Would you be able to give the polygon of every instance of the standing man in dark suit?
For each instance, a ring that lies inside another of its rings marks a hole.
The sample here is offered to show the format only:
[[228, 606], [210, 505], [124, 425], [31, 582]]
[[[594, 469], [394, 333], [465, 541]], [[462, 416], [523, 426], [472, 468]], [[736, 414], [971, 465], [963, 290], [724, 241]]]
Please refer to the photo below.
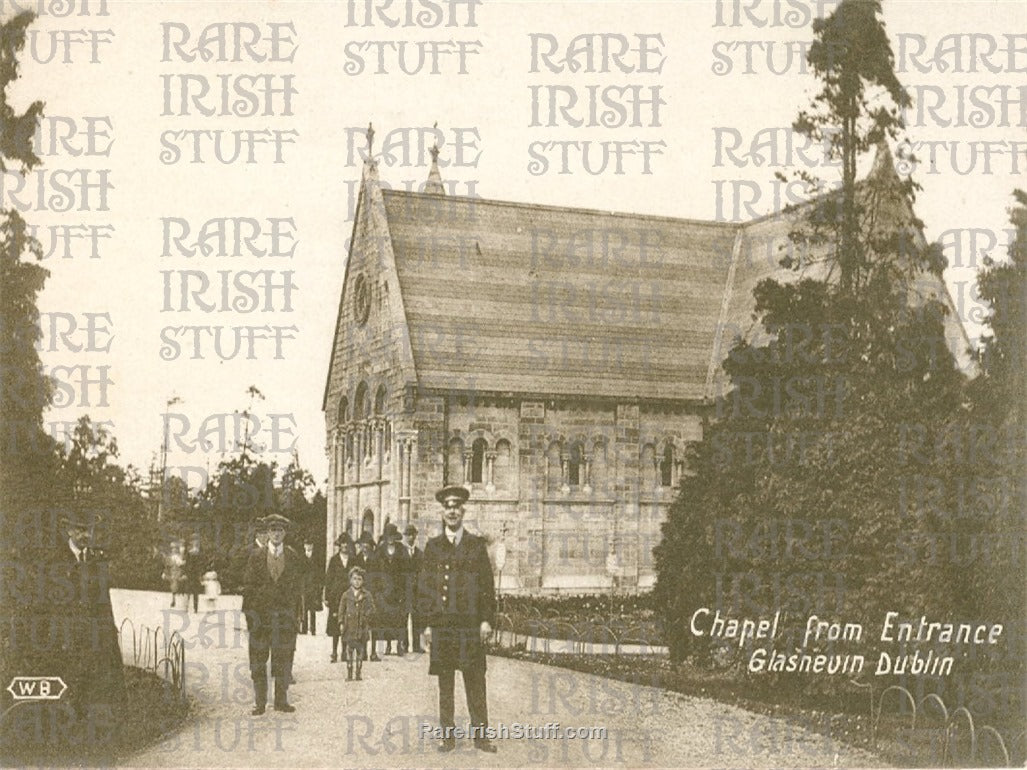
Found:
[[266, 552], [267, 544], [267, 531], [266, 520], [262, 517], [258, 517], [253, 524], [253, 541], [245, 544], [231, 557], [231, 570], [234, 582], [236, 581], [242, 595], [242, 605], [241, 610], [246, 627], [250, 628], [249, 605], [249, 593], [246, 589], [245, 582], [245, 576], [249, 561], [253, 554]]
[[285, 534], [290, 522], [283, 516], [272, 514], [265, 518], [268, 534], [267, 548], [252, 554], [249, 559], [244, 580], [249, 617], [249, 663], [255, 691], [255, 707], [251, 713], [257, 717], [265, 712], [268, 693], [267, 662], [270, 656], [271, 674], [275, 681], [274, 710], [290, 713], [295, 711], [287, 696], [296, 642], [298, 615], [305, 571], [303, 560], [292, 548], [284, 545]]
[[440, 722], [444, 735], [439, 751], [452, 751], [455, 747], [454, 694], [455, 670], [461, 670], [476, 749], [495, 754], [497, 748], [487, 737], [485, 729], [488, 725], [485, 642], [491, 633], [495, 612], [495, 593], [492, 570], [484, 538], [469, 533], [463, 528], [464, 505], [469, 497], [468, 489], [458, 486], [446, 486], [435, 495], [442, 506], [443, 533], [426, 543], [419, 583], [418, 611], [426, 620], [425, 639], [430, 647], [429, 674], [438, 677]]
[[85, 724], [90, 712], [98, 708], [115, 709], [124, 704], [126, 695], [119, 642], [109, 594], [109, 564], [102, 550], [94, 545], [94, 529], [100, 518], [76, 512], [62, 517], [60, 521], [60, 541], [53, 555], [48, 574], [55, 587], [48, 595], [52, 620], [51, 635], [59, 628], [60, 649], [48, 652], [47, 671], [56, 665], [68, 688], [67, 700], [76, 710], [78, 718]]
[[328, 633], [332, 638], [332, 649], [330, 662], [337, 662], [340, 633], [338, 611], [339, 603], [343, 593], [348, 589], [348, 577], [350, 568], [354, 565], [354, 558], [352, 552], [352, 545], [346, 535], [340, 535], [335, 542], [335, 553], [328, 563], [324, 579], [324, 596], [328, 612], [326, 624]]
[[322, 581], [322, 572], [314, 555], [314, 546], [313, 539], [309, 536], [304, 539], [304, 552], [303, 557], [305, 569], [304, 582], [301, 599], [300, 634], [316, 635], [316, 612], [321, 609]]
[[416, 544], [418, 531], [414, 525], [410, 524], [405, 529], [403, 546], [406, 557], [405, 565], [406, 569], [405, 577], [406, 615], [410, 618], [411, 632], [414, 652], [423, 652], [421, 641], [423, 626], [420, 615], [416, 611], [417, 580], [419, 575], [423, 558], [423, 552]]

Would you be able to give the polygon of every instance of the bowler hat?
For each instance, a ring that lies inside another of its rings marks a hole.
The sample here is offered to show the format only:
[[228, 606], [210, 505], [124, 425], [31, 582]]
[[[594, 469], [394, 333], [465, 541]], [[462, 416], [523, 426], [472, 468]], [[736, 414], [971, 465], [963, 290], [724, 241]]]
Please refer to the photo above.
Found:
[[364, 543], [373, 546], [374, 544], [374, 539], [372, 535], [367, 532], [361, 534], [358, 540], [358, 543]]
[[279, 514], [270, 514], [264, 518], [264, 523], [268, 529], [277, 528], [288, 529], [291, 525], [291, 521], [286, 517]]
[[418, 532], [417, 528], [414, 525], [410, 524], [405, 528], [404, 534], [408, 535], [412, 535], [417, 536]]
[[458, 485], [448, 485], [439, 490], [435, 496], [436, 500], [440, 503], [444, 503], [449, 499], [459, 499], [461, 503], [465, 503], [469, 499], [470, 495], [469, 490], [462, 486]]
[[345, 534], [341, 534], [334, 540], [334, 545], [340, 546], [348, 542], [348, 538]]
[[97, 513], [86, 513], [79, 511], [72, 511], [61, 515], [59, 519], [59, 523], [62, 528], [67, 528], [71, 527], [85, 529], [89, 529], [101, 522], [102, 518]]

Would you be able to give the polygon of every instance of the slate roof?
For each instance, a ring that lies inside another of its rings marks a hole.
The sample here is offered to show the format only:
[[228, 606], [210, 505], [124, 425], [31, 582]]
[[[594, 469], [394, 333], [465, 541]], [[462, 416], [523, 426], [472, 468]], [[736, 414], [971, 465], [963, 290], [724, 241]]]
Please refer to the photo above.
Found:
[[432, 388], [567, 395], [668, 399], [703, 399], [707, 394], [718, 325], [725, 311], [730, 267], [741, 225], [382, 190], [419, 385]]
[[[365, 164], [365, 180], [378, 230], [392, 245], [383, 264], [394, 265], [400, 295], [399, 310], [410, 346], [403, 348], [421, 388], [536, 395], [697, 401], [714, 398], [723, 386], [721, 364], [736, 337], [749, 338], [760, 330], [753, 318], [753, 288], [763, 277], [786, 279], [795, 275], [778, 264], [798, 214], [767, 216], [743, 223], [724, 223], [510, 202], [444, 195], [441, 185], [424, 193], [384, 189], [378, 184], [375, 164]], [[919, 294], [938, 297], [949, 306], [945, 337], [960, 366], [971, 375], [976, 372], [967, 337], [943, 280], [924, 275]], [[872, 172], [896, 179], [890, 152], [882, 144]], [[334, 344], [324, 403], [326, 409], [337, 350]], [[336, 327], [336, 346], [339, 340], [345, 285]]]

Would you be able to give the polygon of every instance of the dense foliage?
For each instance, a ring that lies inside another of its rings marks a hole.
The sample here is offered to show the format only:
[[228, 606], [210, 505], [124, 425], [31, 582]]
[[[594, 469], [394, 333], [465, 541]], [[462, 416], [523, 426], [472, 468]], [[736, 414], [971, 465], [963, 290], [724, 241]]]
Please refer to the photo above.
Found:
[[[705, 606], [735, 618], [768, 618], [783, 612], [776, 648], [787, 654], [802, 646], [807, 617], [862, 623], [872, 637], [861, 644], [811, 643], [806, 652], [866, 653], [873, 674], [874, 644], [887, 611], [898, 612], [903, 619], [1005, 623], [1003, 642], [997, 649], [957, 649], [958, 667], [953, 677], [906, 685], [949, 692], [961, 706], [985, 689], [987, 701], [975, 704], [978, 714], [997, 709], [1016, 715], [1023, 662], [1024, 427], [1022, 417], [1024, 313], [1023, 198], [1013, 216], [1020, 229], [1010, 264], [990, 265], [981, 276], [982, 296], [993, 304], [992, 337], [981, 354], [982, 376], [969, 382], [946, 345], [945, 306], [923, 287], [942, 287], [940, 250], [924, 245], [912, 209], [914, 185], [897, 177], [883, 142], [902, 127], [900, 109], [909, 99], [897, 81], [878, 3], [847, 0], [815, 25], [809, 61], [824, 87], [793, 127], [801, 134], [833, 137], [827, 147], [842, 169], [841, 185], [795, 211], [792, 257], [784, 262], [796, 272], [787, 280], [765, 279], [754, 290], [755, 315], [768, 335], [757, 341], [737, 340], [722, 368], [731, 382], [688, 465], [693, 473], [684, 479], [655, 553], [658, 572], [656, 595], [674, 657], [715, 662], [726, 646], [692, 634], [688, 625], [694, 610]], [[765, 673], [771, 681], [805, 690], [847, 687], [846, 679]], [[861, 153], [878, 147], [874, 169], [858, 183], [854, 172]]]

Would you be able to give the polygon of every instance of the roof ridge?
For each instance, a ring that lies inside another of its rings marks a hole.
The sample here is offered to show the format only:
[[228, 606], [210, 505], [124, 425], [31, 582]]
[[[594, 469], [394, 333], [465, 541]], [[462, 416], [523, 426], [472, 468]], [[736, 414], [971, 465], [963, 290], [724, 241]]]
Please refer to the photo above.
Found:
[[608, 217], [655, 220], [670, 222], [712, 226], [734, 230], [743, 229], [749, 222], [726, 222], [685, 217], [674, 217], [666, 215], [637, 213], [569, 206], [542, 204], [479, 197], [459, 196], [446, 196], [445, 203], [439, 202], [439, 195], [409, 190], [382, 188], [383, 195], [389, 197], [394, 195], [427, 199], [435, 205], [446, 205], [462, 202], [467, 202], [472, 205], [483, 204], [497, 205], [536, 210], [570, 212]]

